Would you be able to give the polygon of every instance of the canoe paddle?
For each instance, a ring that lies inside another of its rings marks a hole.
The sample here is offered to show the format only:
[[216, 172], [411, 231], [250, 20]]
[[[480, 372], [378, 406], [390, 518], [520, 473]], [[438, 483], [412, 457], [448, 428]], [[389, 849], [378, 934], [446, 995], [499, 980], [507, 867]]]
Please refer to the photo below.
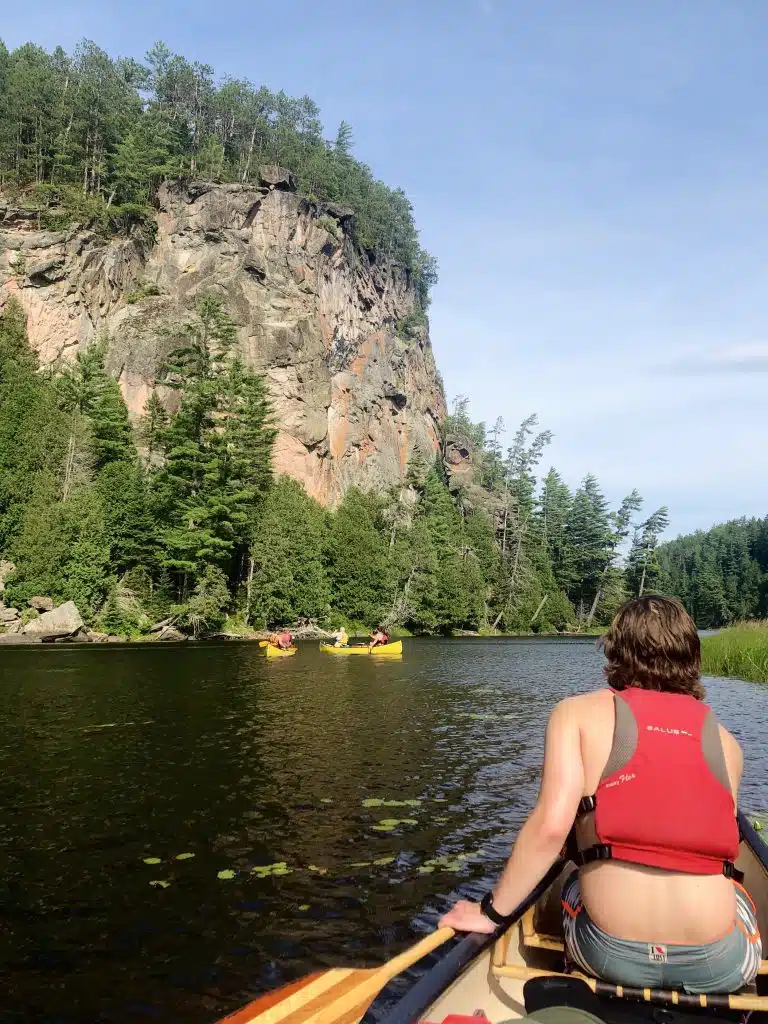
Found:
[[444, 927], [430, 934], [380, 967], [367, 969], [335, 968], [312, 974], [262, 996], [241, 1009], [222, 1019], [218, 1024], [357, 1024], [386, 984], [417, 961], [455, 936], [454, 929]]

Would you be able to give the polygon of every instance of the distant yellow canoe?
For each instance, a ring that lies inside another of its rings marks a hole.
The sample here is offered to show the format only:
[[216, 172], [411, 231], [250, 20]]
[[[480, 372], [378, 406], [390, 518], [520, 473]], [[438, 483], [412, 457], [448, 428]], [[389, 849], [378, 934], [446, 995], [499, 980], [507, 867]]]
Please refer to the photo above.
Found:
[[402, 641], [398, 640], [387, 644], [371, 648], [366, 645], [353, 646], [349, 647], [337, 647], [333, 645], [324, 644], [320, 644], [320, 650], [326, 653], [337, 655], [368, 655], [380, 657], [395, 656], [402, 655], [403, 648]]
[[297, 650], [295, 646], [287, 649], [283, 649], [271, 644], [267, 644], [265, 651], [266, 657], [289, 657], [296, 654]]

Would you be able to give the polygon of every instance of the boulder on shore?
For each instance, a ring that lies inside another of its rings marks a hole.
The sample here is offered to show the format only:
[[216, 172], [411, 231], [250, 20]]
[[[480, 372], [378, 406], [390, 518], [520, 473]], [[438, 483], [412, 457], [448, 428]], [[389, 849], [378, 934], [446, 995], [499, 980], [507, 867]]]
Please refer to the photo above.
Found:
[[24, 626], [23, 635], [38, 637], [45, 640], [51, 640], [62, 637], [67, 637], [80, 631], [84, 626], [82, 618], [74, 602], [70, 601], [49, 612], [44, 613]]
[[6, 633], [0, 635], [0, 645], [17, 645], [38, 644], [42, 642], [41, 637], [26, 636], [20, 633]]
[[155, 641], [168, 642], [179, 642], [187, 640], [187, 636], [173, 626], [169, 625], [166, 626], [158, 633], [154, 637]]
[[18, 609], [14, 608], [4, 608], [0, 608], [0, 624], [3, 624], [15, 622], [19, 617]]
[[34, 596], [28, 600], [29, 607], [41, 613], [49, 612], [54, 610], [54, 602], [50, 597], [40, 596]]
[[4, 592], [6, 579], [15, 571], [16, 567], [13, 563], [7, 560], [0, 559], [0, 593]]

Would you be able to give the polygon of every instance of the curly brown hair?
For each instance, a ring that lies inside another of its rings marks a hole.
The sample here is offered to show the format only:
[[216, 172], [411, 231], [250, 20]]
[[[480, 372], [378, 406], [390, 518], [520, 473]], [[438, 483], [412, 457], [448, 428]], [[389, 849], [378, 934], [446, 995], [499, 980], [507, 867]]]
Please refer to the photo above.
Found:
[[612, 689], [621, 690], [631, 687], [690, 695], [698, 699], [703, 699], [705, 692], [700, 680], [700, 640], [694, 623], [680, 601], [674, 598], [655, 595], [647, 595], [627, 602], [619, 609], [607, 633], [601, 641], [608, 663], [603, 670]]

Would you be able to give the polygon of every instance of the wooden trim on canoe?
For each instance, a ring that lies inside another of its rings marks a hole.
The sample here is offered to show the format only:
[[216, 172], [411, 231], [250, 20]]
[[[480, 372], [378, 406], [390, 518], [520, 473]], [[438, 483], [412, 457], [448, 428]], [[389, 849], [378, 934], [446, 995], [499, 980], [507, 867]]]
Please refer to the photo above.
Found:
[[606, 983], [578, 972], [566, 975], [559, 972], [529, 967], [516, 964], [507, 964], [500, 967], [492, 967], [493, 976], [524, 981], [539, 977], [572, 977], [582, 979], [596, 995], [603, 997], [633, 999], [656, 1004], [719, 1008], [737, 1011], [768, 1011], [768, 997], [749, 994], [728, 994], [692, 995], [681, 991], [661, 990], [646, 988], [642, 989]]

